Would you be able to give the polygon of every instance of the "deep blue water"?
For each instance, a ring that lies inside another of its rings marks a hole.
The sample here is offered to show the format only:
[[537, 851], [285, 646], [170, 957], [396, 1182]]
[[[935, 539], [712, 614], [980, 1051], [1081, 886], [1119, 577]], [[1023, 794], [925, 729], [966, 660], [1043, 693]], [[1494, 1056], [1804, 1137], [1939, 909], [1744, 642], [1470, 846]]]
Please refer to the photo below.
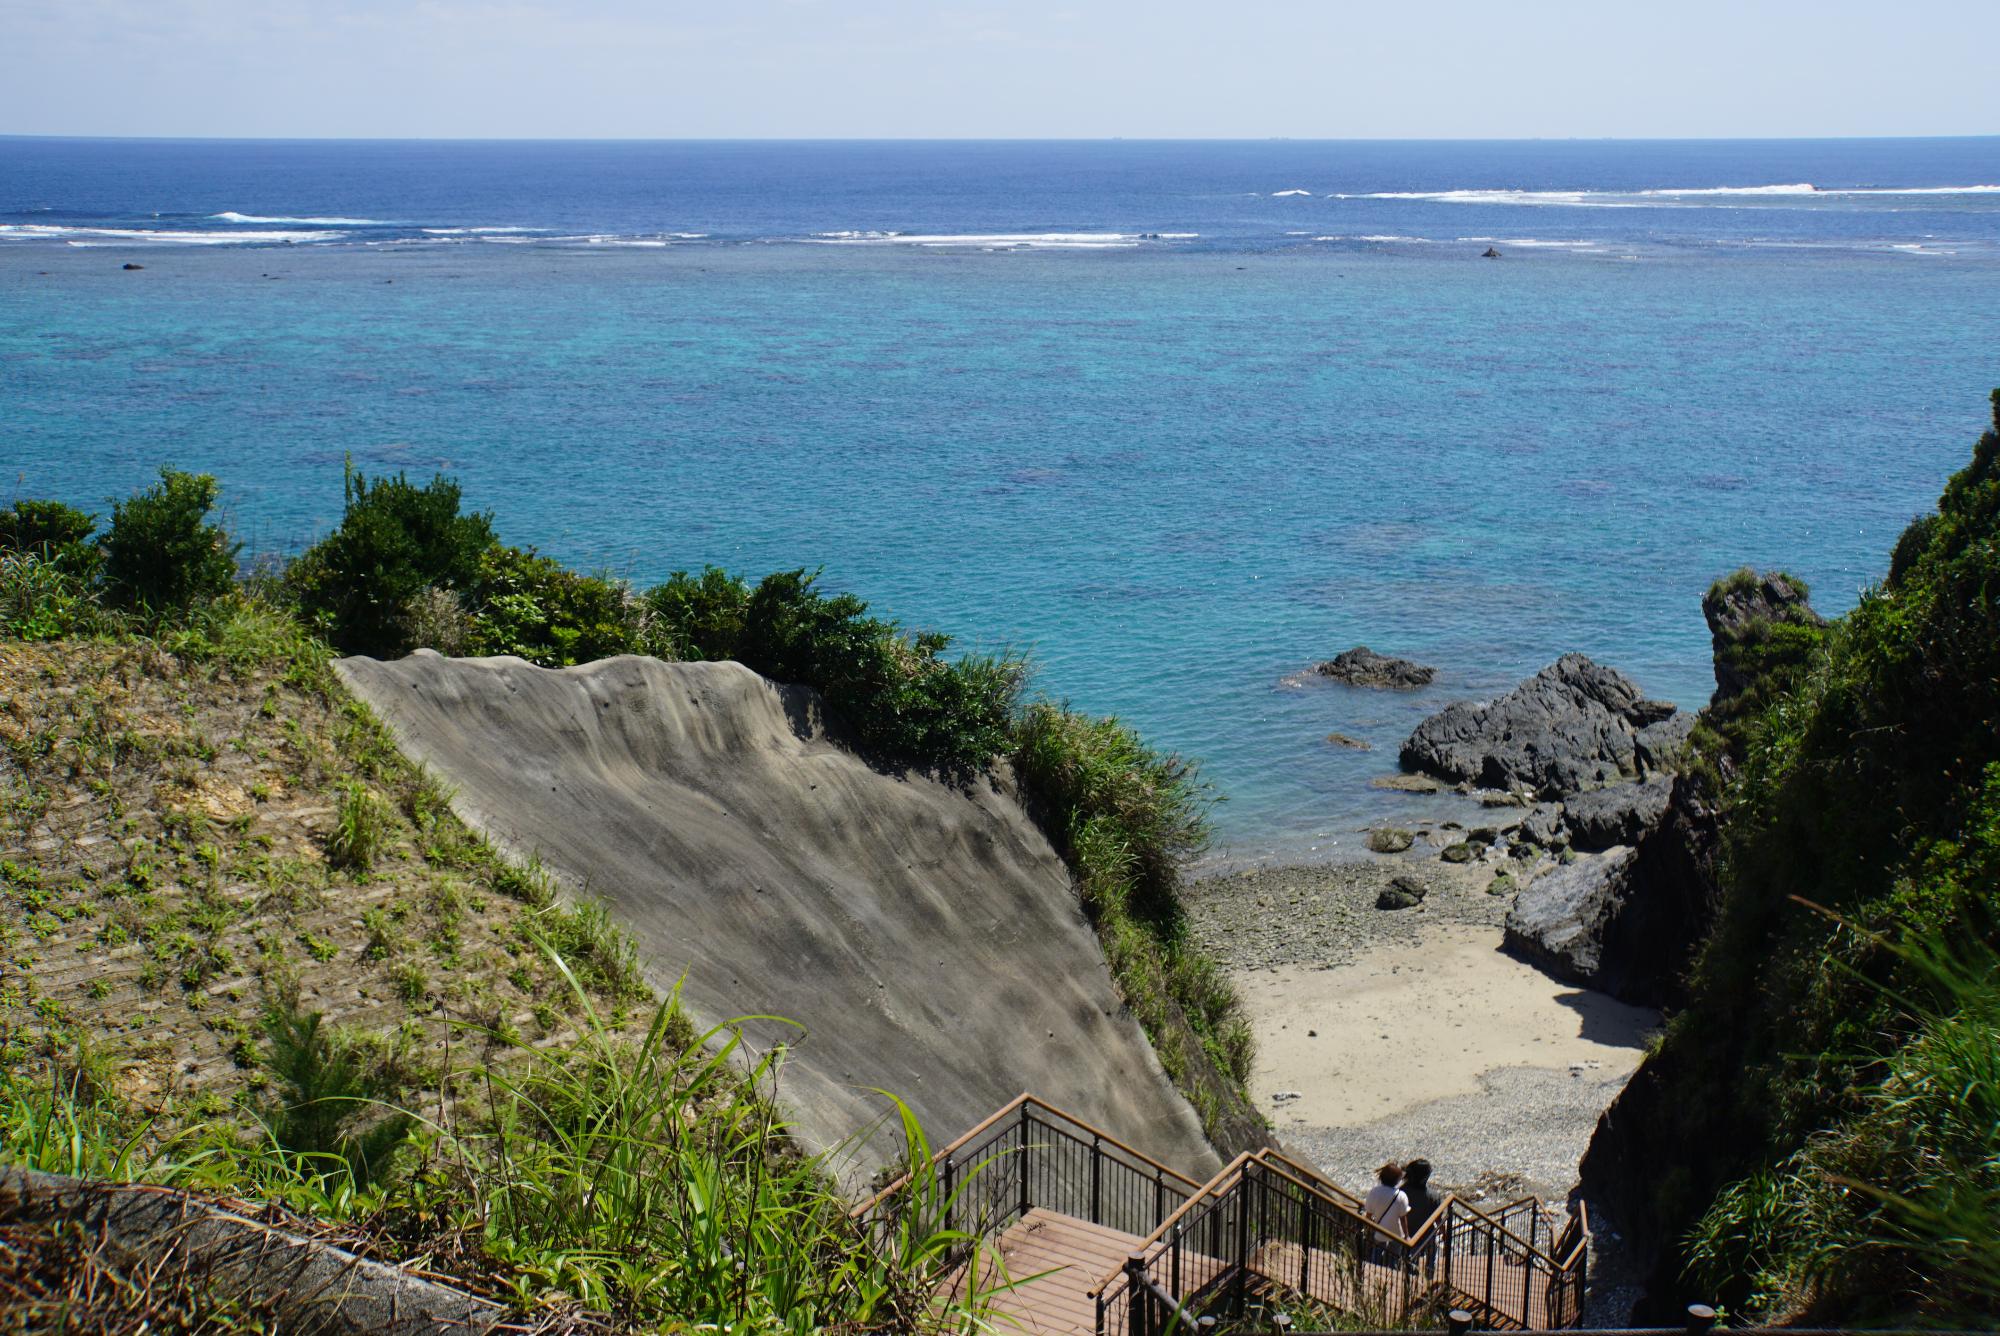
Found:
[[[337, 519], [343, 455], [367, 469], [451, 470], [509, 539], [644, 582], [710, 560], [748, 572], [805, 564], [908, 622], [1036, 652], [1044, 690], [1134, 720], [1154, 741], [1204, 758], [1231, 854], [1350, 852], [1355, 827], [1413, 802], [1368, 789], [1414, 721], [1452, 697], [1496, 691], [1571, 648], [1623, 667], [1655, 694], [1697, 705], [1711, 686], [1698, 597], [1711, 579], [1743, 562], [1792, 568], [1837, 612], [1882, 571], [1892, 538], [1967, 457], [2000, 376], [2000, 140], [1749, 143], [195, 143], [0, 139], [0, 462], [11, 494], [56, 495], [102, 510], [167, 462], [220, 475], [232, 520], [258, 550], [289, 551]], [[1283, 675], [1358, 642], [1439, 664], [1441, 684], [1415, 696], [1280, 687]], [[1328, 746], [1333, 729], [1375, 742], [1370, 754]]]

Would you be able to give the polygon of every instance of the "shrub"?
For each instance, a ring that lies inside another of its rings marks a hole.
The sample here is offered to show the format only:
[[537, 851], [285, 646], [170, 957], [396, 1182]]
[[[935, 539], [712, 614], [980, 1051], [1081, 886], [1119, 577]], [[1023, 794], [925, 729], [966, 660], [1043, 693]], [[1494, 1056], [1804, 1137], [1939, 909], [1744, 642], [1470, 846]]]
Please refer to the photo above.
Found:
[[665, 651], [662, 657], [696, 660], [728, 660], [737, 658], [752, 587], [718, 567], [708, 566], [697, 577], [675, 570], [665, 583], [648, 592], [642, 599], [655, 632], [655, 652]]
[[1016, 772], [1058, 845], [1075, 867], [1087, 893], [1128, 900], [1134, 910], [1168, 936], [1178, 931], [1180, 866], [1206, 850], [1211, 833], [1206, 814], [1211, 800], [1195, 766], [1178, 756], [1153, 751], [1130, 728], [1113, 718], [1095, 718], [1043, 701], [1029, 705], [1017, 730], [1013, 758]]
[[60, 502], [43, 500], [19, 500], [8, 510], [0, 512], [0, 555], [20, 553], [36, 556], [87, 582], [95, 579], [102, 562], [102, 554], [90, 540], [96, 517]]
[[161, 469], [160, 483], [114, 506], [112, 524], [103, 541], [105, 582], [109, 595], [120, 604], [158, 614], [182, 611], [197, 601], [216, 597], [228, 591], [235, 580], [237, 547], [220, 528], [206, 522], [220, 489], [214, 477]]
[[276, 1100], [265, 1111], [265, 1122], [273, 1141], [286, 1152], [313, 1158], [338, 1159], [358, 1187], [380, 1178], [396, 1148], [406, 1139], [414, 1119], [399, 1111], [380, 1116], [381, 1106], [399, 1093], [394, 1082], [368, 1060], [361, 1047], [327, 1027], [320, 1012], [305, 1014], [286, 1004], [271, 1011], [265, 1025], [267, 1047], [259, 1060], [277, 1083]]
[[410, 649], [411, 607], [429, 589], [466, 592], [477, 581], [482, 556], [495, 544], [489, 515], [461, 515], [459, 484], [440, 475], [419, 488], [402, 475], [371, 481], [351, 471], [344, 480], [344, 512], [340, 527], [294, 562], [286, 577], [303, 610], [342, 651], [390, 657]]
[[471, 652], [484, 655], [513, 654], [546, 667], [563, 667], [632, 652], [639, 647], [637, 614], [625, 587], [606, 578], [576, 574], [530, 549], [493, 546], [481, 558], [472, 594], [473, 612], [466, 641]]
[[[867, 616], [867, 604], [851, 594], [825, 595], [813, 587], [817, 577], [800, 570], [767, 575], [745, 602], [733, 656], [768, 678], [815, 687], [862, 748], [885, 758], [959, 772], [982, 770], [1010, 746], [1012, 718], [1025, 677], [1025, 663], [1012, 656], [969, 655], [953, 661], [941, 657], [951, 640], [941, 633], [906, 634], [893, 622]], [[705, 625], [726, 632], [733, 620], [728, 583], [705, 576], [698, 606], [709, 614]], [[723, 648], [720, 634], [709, 644], [688, 636], [689, 657], [709, 657], [705, 650]], [[685, 583], [675, 596], [685, 599], [691, 591]]]
[[1891, 950], [1920, 980], [1900, 1007], [1913, 1032], [1908, 1043], [1878, 1052], [1884, 1078], [1862, 1092], [1850, 1122], [1817, 1132], [1781, 1166], [1752, 1174], [1722, 1190], [1689, 1238], [1690, 1275], [1714, 1293], [1741, 1290], [1751, 1310], [1851, 1322], [1857, 1317], [1966, 1324], [1990, 1314], [2000, 1299], [2000, 952], [1980, 941], [1954, 947], [1935, 931]]
[[[1253, 1043], [1238, 997], [1221, 968], [1186, 936], [1181, 906], [1181, 865], [1207, 848], [1209, 796], [1194, 766], [1177, 756], [1156, 752], [1117, 719], [1093, 718], [1041, 700], [1028, 706], [1016, 728], [1012, 761], [1027, 800], [1071, 868], [1120, 989], [1178, 1085], [1194, 1101], [1211, 1136], [1222, 1142], [1253, 1121], [1240, 1089], [1250, 1073]], [[1220, 1077], [1219, 1082], [1199, 1071], [1204, 1059]]]

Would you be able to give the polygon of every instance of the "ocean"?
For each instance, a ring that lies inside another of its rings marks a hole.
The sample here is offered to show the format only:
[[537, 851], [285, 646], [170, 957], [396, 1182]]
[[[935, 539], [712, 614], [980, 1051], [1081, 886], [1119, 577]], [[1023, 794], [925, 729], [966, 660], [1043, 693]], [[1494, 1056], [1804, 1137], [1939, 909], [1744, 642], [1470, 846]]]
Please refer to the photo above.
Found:
[[[102, 513], [167, 463], [220, 476], [228, 519], [262, 557], [290, 553], [338, 520], [344, 458], [366, 471], [451, 472], [507, 540], [642, 583], [710, 562], [750, 574], [805, 565], [908, 624], [1034, 654], [1039, 691], [1130, 720], [1155, 744], [1200, 758], [1217, 795], [1218, 861], [1343, 858], [1372, 821], [1444, 817], [1448, 804], [1371, 789], [1415, 721], [1452, 699], [1493, 694], [1572, 649], [1624, 669], [1653, 694], [1696, 707], [1713, 686], [1699, 598], [1711, 580], [1742, 564], [1793, 570], [1837, 613], [1883, 572], [1893, 538], [1967, 458], [2000, 377], [2000, 139], [1773, 142], [602, 142], [174, 142], [0, 138], [0, 461], [11, 495], [60, 497]], [[1357, 643], [1438, 666], [1438, 684], [1409, 695], [1284, 684], [1294, 672]], [[1368, 752], [1328, 744], [1335, 730], [1372, 743]]]

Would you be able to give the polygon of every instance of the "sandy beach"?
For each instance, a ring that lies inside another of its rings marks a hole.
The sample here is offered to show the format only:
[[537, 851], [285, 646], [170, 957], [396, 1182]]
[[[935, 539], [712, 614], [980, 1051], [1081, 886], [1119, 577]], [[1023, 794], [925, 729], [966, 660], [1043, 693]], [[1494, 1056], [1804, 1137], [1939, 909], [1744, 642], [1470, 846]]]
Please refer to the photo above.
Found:
[[[1446, 866], [1426, 859], [1382, 859], [1347, 864], [1259, 871], [1203, 882], [1195, 898], [1194, 931], [1229, 964], [1255, 1031], [1259, 1053], [1250, 1090], [1280, 1138], [1335, 1178], [1361, 1186], [1382, 1159], [1426, 1155], [1442, 1183], [1473, 1192], [1534, 1192], [1552, 1200], [1566, 1196], [1598, 1116], [1638, 1063], [1658, 1014], [1556, 980], [1499, 950], [1508, 897], [1486, 893], [1496, 868]], [[1413, 877], [1428, 889], [1423, 905], [1406, 910], [1377, 910], [1374, 897], [1394, 877]]]
[[1236, 977], [1260, 1045], [1251, 1090], [1277, 1127], [1355, 1127], [1453, 1096], [1476, 1094], [1481, 1076], [1501, 1068], [1526, 1067], [1622, 1076], [1636, 1066], [1645, 1034], [1657, 1013], [1559, 983], [1501, 952], [1498, 928], [1443, 924], [1424, 932], [1413, 946], [1399, 944], [1368, 951], [1352, 963], [1328, 969], [1287, 966], [1241, 973]]

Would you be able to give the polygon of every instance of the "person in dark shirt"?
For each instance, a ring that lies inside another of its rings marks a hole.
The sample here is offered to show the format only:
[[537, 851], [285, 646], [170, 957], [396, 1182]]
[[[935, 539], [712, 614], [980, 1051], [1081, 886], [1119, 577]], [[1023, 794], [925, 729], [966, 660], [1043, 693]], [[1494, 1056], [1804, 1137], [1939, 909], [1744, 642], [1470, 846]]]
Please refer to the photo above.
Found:
[[[1426, 1159], [1410, 1160], [1404, 1167], [1402, 1189], [1408, 1200], [1409, 1206], [1405, 1229], [1408, 1237], [1416, 1239], [1442, 1205], [1442, 1197], [1430, 1187], [1432, 1167]], [[1432, 1268], [1438, 1247], [1438, 1235], [1434, 1233], [1412, 1246], [1412, 1253], [1421, 1260], [1426, 1270]]]

